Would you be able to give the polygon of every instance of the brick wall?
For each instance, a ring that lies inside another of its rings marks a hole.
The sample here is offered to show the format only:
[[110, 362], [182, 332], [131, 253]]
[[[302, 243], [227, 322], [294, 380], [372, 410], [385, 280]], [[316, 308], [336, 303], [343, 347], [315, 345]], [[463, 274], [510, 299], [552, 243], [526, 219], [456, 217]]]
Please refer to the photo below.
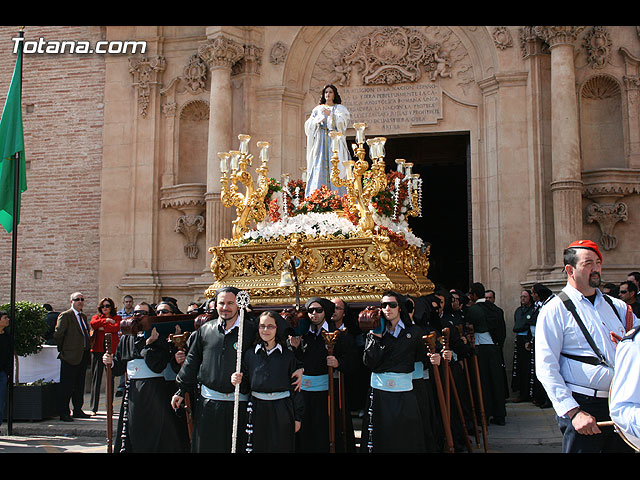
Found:
[[[23, 57], [23, 117], [27, 166], [27, 190], [22, 197], [22, 212], [18, 229], [17, 300], [51, 303], [58, 312], [69, 307], [69, 294], [80, 289], [86, 297], [86, 313], [93, 314], [98, 301], [99, 227], [100, 212], [103, 108], [105, 69], [105, 55], [66, 54], [30, 54]], [[94, 26], [52, 27], [27, 27], [24, 40], [73, 40], [94, 42], [103, 39], [103, 28]], [[12, 38], [18, 35], [18, 27], [0, 26], [0, 103], [4, 106], [15, 62]], [[11, 236], [0, 227], [0, 303], [10, 301]]]

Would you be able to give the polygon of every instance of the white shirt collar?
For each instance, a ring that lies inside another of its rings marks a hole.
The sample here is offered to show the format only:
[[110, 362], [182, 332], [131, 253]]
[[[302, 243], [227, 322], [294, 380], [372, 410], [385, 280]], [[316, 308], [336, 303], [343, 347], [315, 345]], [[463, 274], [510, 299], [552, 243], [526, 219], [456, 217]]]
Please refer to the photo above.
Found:
[[405, 326], [402, 320], [400, 319], [399, 319], [396, 325], [394, 331], [390, 330], [391, 325], [390, 323], [387, 329], [391, 335], [392, 335], [397, 338], [401, 330], [405, 328]]
[[239, 327], [239, 320], [240, 322], [239, 315], [236, 319], [236, 320], [232, 326], [228, 329], [226, 329], [226, 322], [225, 320], [221, 318], [219, 319], [220, 323], [219, 324], [224, 331], [225, 335], [232, 331], [235, 327]]
[[262, 349], [266, 351], [267, 355], [269, 355], [275, 351], [278, 350], [281, 354], [282, 352], [282, 347], [280, 343], [276, 343], [276, 346], [270, 350], [266, 350], [266, 346], [262, 343], [258, 343], [255, 348], [255, 353], [257, 353]]
[[[319, 333], [323, 330], [329, 331], [329, 327], [327, 321], [325, 320], [320, 326], [318, 332]], [[311, 324], [308, 331], [313, 332], [313, 324]]]
[[[587, 298], [584, 294], [574, 287], [568, 283], [567, 283], [564, 289], [567, 294], [579, 300], [582, 300], [583, 298]], [[602, 294], [598, 288], [595, 289], [596, 293], [596, 299], [602, 297]]]

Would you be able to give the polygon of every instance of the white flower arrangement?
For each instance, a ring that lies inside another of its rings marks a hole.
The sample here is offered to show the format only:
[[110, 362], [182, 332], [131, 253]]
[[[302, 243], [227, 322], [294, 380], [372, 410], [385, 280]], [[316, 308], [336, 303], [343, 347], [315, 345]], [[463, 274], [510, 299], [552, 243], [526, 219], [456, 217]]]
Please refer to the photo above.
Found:
[[395, 233], [402, 235], [409, 245], [413, 245], [419, 248], [423, 247], [423, 241], [410, 231], [408, 224], [403, 215], [401, 215], [399, 220], [394, 220], [388, 217], [381, 215], [374, 211], [372, 211], [373, 217], [375, 225], [387, 228]]
[[355, 232], [357, 228], [353, 223], [334, 212], [320, 213], [311, 212], [306, 214], [301, 214], [291, 217], [284, 218], [275, 222], [269, 220], [265, 220], [257, 224], [255, 229], [248, 232], [244, 235], [243, 240], [247, 242], [264, 240], [268, 241], [293, 234], [304, 234], [310, 237], [320, 237], [341, 235], [348, 237], [351, 233]]

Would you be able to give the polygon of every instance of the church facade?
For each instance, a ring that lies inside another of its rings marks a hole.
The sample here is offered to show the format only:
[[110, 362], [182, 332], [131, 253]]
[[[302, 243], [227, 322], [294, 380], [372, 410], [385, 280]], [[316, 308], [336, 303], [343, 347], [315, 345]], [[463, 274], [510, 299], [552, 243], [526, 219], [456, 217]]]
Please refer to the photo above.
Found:
[[[423, 179], [422, 218], [411, 220], [413, 231], [431, 245], [430, 279], [440, 287], [465, 289], [475, 280], [494, 290], [509, 326], [522, 289], [540, 281], [555, 289], [564, 284], [561, 253], [571, 241], [584, 238], [596, 241], [604, 253], [603, 281], [620, 282], [640, 266], [640, 109], [640, 29], [628, 26], [185, 26], [27, 27], [25, 36], [113, 42], [127, 40], [145, 41], [145, 52], [98, 55], [34, 54], [25, 55], [24, 99], [28, 178], [20, 226], [18, 299], [53, 303], [57, 310], [66, 309], [70, 292], [82, 290], [91, 304], [106, 296], [119, 302], [125, 293], [139, 300], [157, 301], [163, 295], [177, 298], [181, 306], [201, 298], [212, 281], [210, 247], [230, 236], [235, 212], [221, 204], [219, 153], [238, 149], [238, 134], [251, 135], [249, 150], [257, 157], [259, 141], [269, 141], [269, 175], [277, 179], [286, 174], [299, 179], [306, 165], [304, 123], [327, 84], [335, 85], [354, 122], [367, 122], [366, 135], [386, 137], [386, 166], [392, 170], [398, 157], [412, 163]], [[14, 57], [2, 58], [2, 78], [10, 78]], [[3, 235], [0, 249], [9, 260], [10, 235]], [[2, 26], [3, 42], [10, 46], [14, 31]], [[4, 261], [1, 275], [8, 280], [9, 261]], [[0, 291], [9, 300], [7, 280]]]

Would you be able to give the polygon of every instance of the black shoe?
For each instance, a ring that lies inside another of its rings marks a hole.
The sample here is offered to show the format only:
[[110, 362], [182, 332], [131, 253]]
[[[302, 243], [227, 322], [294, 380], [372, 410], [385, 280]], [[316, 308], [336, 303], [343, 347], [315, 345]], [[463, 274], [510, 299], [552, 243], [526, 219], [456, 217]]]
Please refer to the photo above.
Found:
[[82, 411], [77, 411], [79, 412], [74, 412], [72, 416], [74, 417], [72, 418], [91, 418], [91, 416]]
[[117, 392], [116, 390], [115, 397], [122, 397], [123, 395], [123, 391], [119, 390]]
[[70, 417], [72, 416], [66, 415], [62, 416], [60, 416], [60, 420], [64, 422], [72, 422], [73, 420], [74, 419]]
[[490, 421], [491, 425], [492, 424], [503, 426], [506, 424], [505, 419], [501, 417], [492, 417]]

